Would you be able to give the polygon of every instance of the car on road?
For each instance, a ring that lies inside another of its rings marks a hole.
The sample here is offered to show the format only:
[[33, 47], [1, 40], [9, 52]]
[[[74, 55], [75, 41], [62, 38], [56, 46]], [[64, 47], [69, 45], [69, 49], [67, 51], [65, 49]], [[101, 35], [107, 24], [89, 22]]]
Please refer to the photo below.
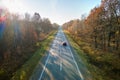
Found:
[[67, 43], [65, 42], [62, 43], [63, 46], [67, 46]]

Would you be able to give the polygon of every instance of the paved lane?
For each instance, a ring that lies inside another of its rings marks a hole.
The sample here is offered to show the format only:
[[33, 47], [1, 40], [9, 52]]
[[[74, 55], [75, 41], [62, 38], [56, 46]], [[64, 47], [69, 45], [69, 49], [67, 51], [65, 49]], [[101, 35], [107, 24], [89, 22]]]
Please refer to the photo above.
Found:
[[[32, 76], [31, 80], [84, 80], [83, 76], [79, 68], [78, 69], [78, 65], [71, 50], [68, 42], [61, 28], [58, 31], [58, 32], [55, 37], [55, 39], [54, 39], [52, 44], [51, 45], [50, 50], [49, 48], [48, 54], [44, 60], [44, 62], [42, 62], [42, 67], [41, 69], [43, 70], [40, 70], [39, 75], [37, 73], [37, 78], [33, 77]], [[63, 46], [62, 43], [63, 42], [65, 42], [63, 41], [67, 42], [67, 46]]]

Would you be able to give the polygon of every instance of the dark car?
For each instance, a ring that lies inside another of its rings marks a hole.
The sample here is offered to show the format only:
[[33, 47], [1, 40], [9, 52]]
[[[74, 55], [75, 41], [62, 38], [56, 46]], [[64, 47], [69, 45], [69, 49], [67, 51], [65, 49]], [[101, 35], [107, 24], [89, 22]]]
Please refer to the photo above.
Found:
[[63, 46], [67, 46], [67, 43], [65, 42], [62, 43]]

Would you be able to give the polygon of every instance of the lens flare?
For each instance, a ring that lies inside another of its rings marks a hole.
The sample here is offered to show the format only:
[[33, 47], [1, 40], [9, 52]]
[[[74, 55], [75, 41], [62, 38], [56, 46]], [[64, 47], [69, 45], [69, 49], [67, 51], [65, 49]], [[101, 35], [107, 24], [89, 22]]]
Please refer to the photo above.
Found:
[[6, 11], [5, 10], [0, 8], [0, 39], [2, 39], [3, 34], [5, 27], [6, 14]]
[[5, 7], [12, 13], [22, 13], [26, 11], [24, 11], [25, 9], [25, 5], [23, 5], [22, 0], [1, 0], [0, 3], [1, 6]]
[[0, 39], [2, 39], [4, 30], [5, 28], [5, 22], [0, 22]]
[[1, 9], [0, 10], [0, 22], [5, 21], [6, 17], [6, 13], [5, 10]]

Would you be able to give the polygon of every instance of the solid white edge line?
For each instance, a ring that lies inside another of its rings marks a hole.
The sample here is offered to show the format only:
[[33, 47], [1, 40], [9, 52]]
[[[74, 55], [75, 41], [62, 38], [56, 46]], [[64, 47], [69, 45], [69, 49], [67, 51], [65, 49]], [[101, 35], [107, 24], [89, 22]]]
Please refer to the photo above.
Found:
[[50, 56], [50, 52], [49, 54], [46, 61], [43, 69], [41, 74], [39, 78], [39, 80], [41, 80], [44, 72], [46, 68], [46, 66], [48, 62]]
[[[70, 53], [71, 53], [73, 59], [76, 66], [76, 67], [78, 71], [79, 75], [81, 77], [82, 80], [84, 80], [84, 79], [78, 67], [78, 65], [77, 62], [75, 60], [71, 50], [71, 52], [70, 45], [68, 47], [70, 49]], [[65, 37], [64, 32], [63, 35], [64, 35], [65, 39], [67, 38]], [[62, 31], [63, 32], [63, 31]], [[66, 40], [67, 41], [67, 40]], [[68, 43], [68, 42], [67, 42]]]
[[59, 54], [61, 54], [59, 56], [61, 61], [60, 62], [60, 72], [62, 69], [62, 61], [61, 57], [62, 59], [61, 52], [61, 45], [59, 45], [60, 50]]
[[84, 79], [79, 69], [76, 61], [75, 60], [71, 50], [70, 47], [69, 47], [71, 54], [75, 64], [79, 74], [82, 80], [84, 80]]

